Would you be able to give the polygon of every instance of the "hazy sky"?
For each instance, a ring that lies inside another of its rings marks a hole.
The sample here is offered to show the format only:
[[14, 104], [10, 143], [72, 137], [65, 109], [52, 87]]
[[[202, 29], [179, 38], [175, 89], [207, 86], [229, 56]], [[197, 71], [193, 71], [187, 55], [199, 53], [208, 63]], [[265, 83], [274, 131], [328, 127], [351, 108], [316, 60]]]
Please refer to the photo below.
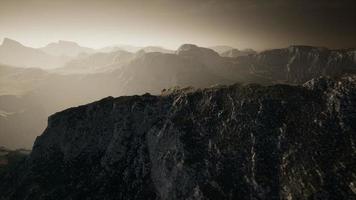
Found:
[[174, 49], [183, 43], [194, 43], [202, 46], [223, 45], [230, 45], [239, 48], [245, 48], [249, 47], [257, 49], [283, 47], [293, 44], [302, 44], [326, 46], [334, 48], [347, 47], [356, 47], [356, 0], [94, 0], [0, 0], [0, 38], [9, 37], [30, 46], [39, 47], [51, 42], [59, 40], [73, 40], [84, 46], [99, 47], [115, 44], [150, 45], [158, 45]]

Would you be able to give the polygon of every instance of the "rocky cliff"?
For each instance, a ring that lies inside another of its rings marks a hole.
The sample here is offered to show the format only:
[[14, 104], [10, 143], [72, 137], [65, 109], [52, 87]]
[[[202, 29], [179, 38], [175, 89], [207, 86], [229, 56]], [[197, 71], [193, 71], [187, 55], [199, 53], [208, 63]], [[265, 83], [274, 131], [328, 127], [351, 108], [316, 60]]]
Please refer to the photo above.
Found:
[[355, 158], [356, 122], [356, 77], [346, 77], [335, 80], [324, 78], [315, 79], [302, 86], [276, 85], [272, 86], [244, 85], [223, 86], [196, 90], [189, 88], [163, 91], [159, 96], [145, 95], [114, 98], [109, 97], [90, 104], [66, 110], [51, 116], [48, 121], [48, 126], [42, 135], [37, 138], [30, 156], [21, 166], [1, 178], [0, 183], [0, 199], [294, 199], [356, 199], [356, 163]]

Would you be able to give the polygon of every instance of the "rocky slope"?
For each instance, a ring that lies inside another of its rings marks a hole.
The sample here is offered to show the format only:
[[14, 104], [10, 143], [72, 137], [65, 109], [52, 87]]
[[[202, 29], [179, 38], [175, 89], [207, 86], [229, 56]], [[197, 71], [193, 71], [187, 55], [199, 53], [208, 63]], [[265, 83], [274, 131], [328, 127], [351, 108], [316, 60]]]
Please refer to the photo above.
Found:
[[37, 138], [30, 156], [23, 164], [0, 179], [0, 199], [249, 199], [356, 199], [355, 125], [356, 115], [356, 77], [345, 77], [337, 80], [322, 78], [311, 80], [303, 86], [276, 85], [272, 86], [246, 85], [237, 85], [194, 90], [190, 88], [164, 91], [160, 96], [145, 95], [114, 98], [109, 97], [90, 104], [66, 110], [51, 116], [48, 121], [48, 126], [42, 135]]

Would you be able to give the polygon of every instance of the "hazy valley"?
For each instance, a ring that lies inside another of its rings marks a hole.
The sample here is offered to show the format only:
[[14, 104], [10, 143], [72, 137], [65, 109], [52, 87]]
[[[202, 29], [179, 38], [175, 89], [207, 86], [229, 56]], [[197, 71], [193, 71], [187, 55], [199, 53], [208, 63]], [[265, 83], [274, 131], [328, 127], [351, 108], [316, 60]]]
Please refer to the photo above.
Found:
[[[257, 52], [250, 49], [240, 50], [225, 46], [207, 48], [185, 43], [175, 51], [157, 47], [143, 47], [134, 52], [126, 51], [131, 48], [110, 47], [97, 50], [79, 46], [75, 43], [62, 41], [37, 49], [26, 47], [13, 40], [5, 39], [0, 48], [0, 79], [0, 145], [17, 151], [2, 148], [0, 160], [1, 198], [8, 199], [66, 199], [70, 198], [115, 199], [225, 199], [249, 197], [253, 199], [303, 199], [326, 195], [334, 199], [347, 199], [355, 196], [354, 158], [356, 94], [356, 49], [331, 49], [308, 46], [294, 46]], [[314, 166], [311, 171], [305, 172], [305, 167]], [[31, 155], [21, 148], [32, 149]]]
[[[310, 79], [322, 76], [338, 76], [346, 74], [354, 74], [356, 70], [356, 51], [352, 49], [348, 50], [331, 50], [324, 48], [301, 46], [293, 46], [283, 49], [268, 50], [258, 53], [248, 53], [243, 55], [222, 57], [226, 52], [219, 54], [211, 49], [186, 44], [171, 53], [164, 52], [146, 52], [145, 49], [155, 50], [151, 47], [141, 49], [134, 53], [122, 50], [116, 50], [112, 52], [100, 52], [68, 42], [60, 42], [51, 44], [41, 50], [28, 48], [12, 40], [6, 39], [0, 48], [5, 52], [17, 53], [14, 48], [27, 49], [30, 53], [13, 56], [14, 57], [23, 56], [22, 62], [30, 62], [24, 58], [34, 59], [32, 51], [51, 57], [56, 51], [59, 56], [61, 51], [75, 52], [75, 56], [68, 60], [68, 55], [64, 55], [63, 66], [59, 67], [54, 66], [49, 63], [42, 63], [43, 68], [22, 68], [25, 66], [8, 66], [20, 63], [13, 63], [0, 60], [5, 63], [0, 66], [1, 76], [0, 74], [1, 145], [13, 148], [25, 147], [30, 148], [36, 136], [44, 130], [48, 116], [63, 109], [91, 102], [109, 96], [135, 95], [147, 93], [160, 94], [162, 90], [177, 86], [182, 87], [194, 87], [198, 88], [237, 83], [256, 83], [264, 85], [269, 85], [278, 83], [293, 84], [302, 84]], [[50, 52], [46, 52], [47, 47], [51, 47]], [[157, 47], [156, 51], [163, 50]], [[20, 144], [18, 138], [22, 138]]]

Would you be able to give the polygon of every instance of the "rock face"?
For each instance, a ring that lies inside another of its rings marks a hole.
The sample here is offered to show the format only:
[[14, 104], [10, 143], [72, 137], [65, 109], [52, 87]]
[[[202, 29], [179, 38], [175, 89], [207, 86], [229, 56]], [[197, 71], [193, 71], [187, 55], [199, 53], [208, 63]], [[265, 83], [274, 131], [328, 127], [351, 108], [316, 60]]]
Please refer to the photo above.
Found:
[[248, 199], [356, 199], [355, 139], [356, 125], [356, 77], [346, 77], [334, 81], [327, 78], [314, 79], [303, 86], [291, 86], [281, 85], [269, 86], [249, 85], [245, 86], [237, 85], [195, 90], [189, 88], [165, 91], [159, 96], [144, 95], [114, 98], [109, 97], [94, 103], [66, 110], [51, 116], [48, 121], [48, 126], [42, 135], [37, 138], [30, 157], [19, 167], [0, 179], [0, 199]]

